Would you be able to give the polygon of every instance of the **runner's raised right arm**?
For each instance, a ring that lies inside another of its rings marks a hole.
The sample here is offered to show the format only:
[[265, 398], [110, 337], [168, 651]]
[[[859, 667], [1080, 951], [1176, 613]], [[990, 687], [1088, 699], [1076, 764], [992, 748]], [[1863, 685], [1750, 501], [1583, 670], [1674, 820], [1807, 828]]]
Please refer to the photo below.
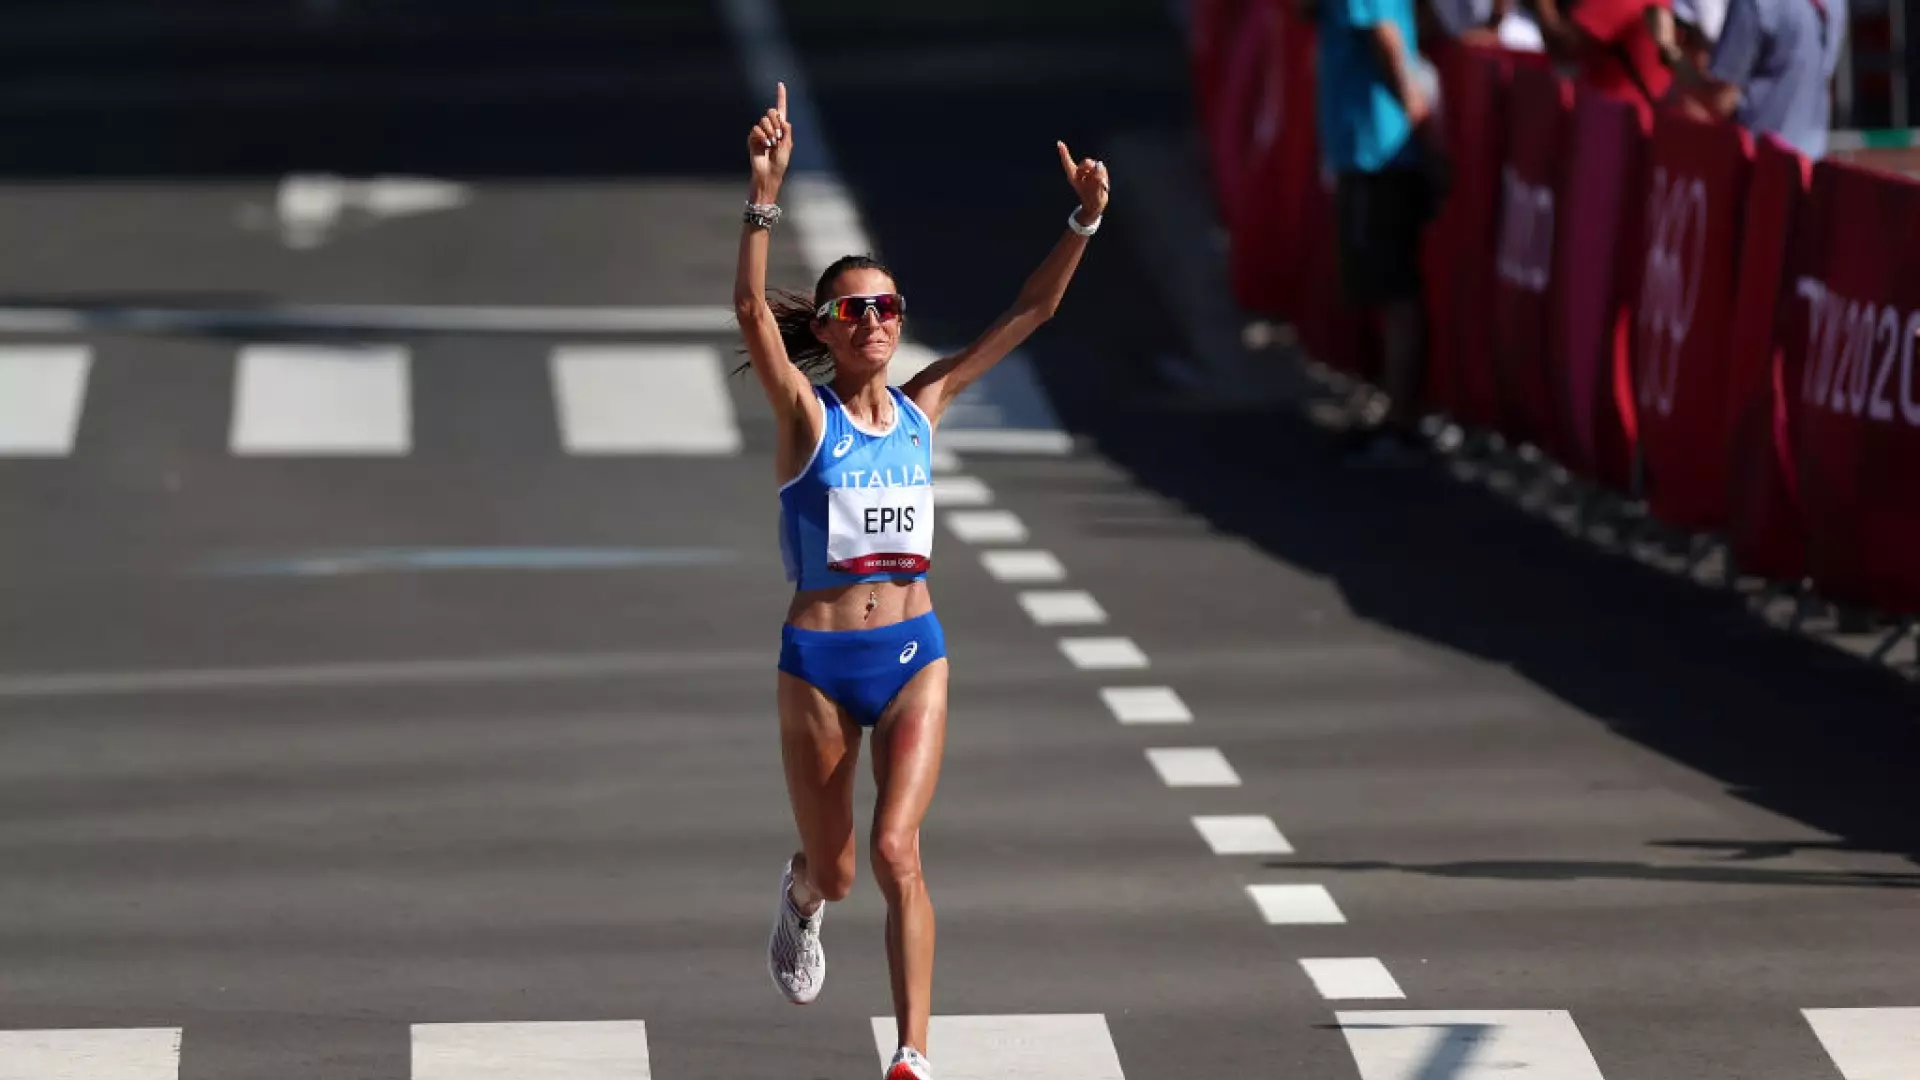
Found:
[[[770, 228], [747, 221], [742, 227], [734, 293], [734, 307], [753, 369], [785, 433], [813, 427], [813, 393], [809, 379], [791, 361], [772, 310], [765, 297], [770, 244]], [[792, 154], [792, 128], [786, 118], [786, 89], [783, 82], [777, 88], [776, 105], [756, 122], [749, 134], [748, 148], [752, 176], [748, 202], [756, 206], [775, 205]]]

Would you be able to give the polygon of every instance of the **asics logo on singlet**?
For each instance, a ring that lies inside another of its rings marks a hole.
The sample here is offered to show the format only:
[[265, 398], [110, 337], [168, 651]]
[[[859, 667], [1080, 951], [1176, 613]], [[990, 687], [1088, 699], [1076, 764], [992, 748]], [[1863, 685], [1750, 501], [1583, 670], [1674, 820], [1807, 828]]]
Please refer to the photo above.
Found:
[[908, 663], [917, 653], [919, 646], [917, 640], [909, 642], [899, 655], [899, 663], [904, 664]]
[[833, 447], [832, 454], [835, 459], [842, 457], [850, 451], [854, 442], [854, 435], [849, 433], [842, 436]]

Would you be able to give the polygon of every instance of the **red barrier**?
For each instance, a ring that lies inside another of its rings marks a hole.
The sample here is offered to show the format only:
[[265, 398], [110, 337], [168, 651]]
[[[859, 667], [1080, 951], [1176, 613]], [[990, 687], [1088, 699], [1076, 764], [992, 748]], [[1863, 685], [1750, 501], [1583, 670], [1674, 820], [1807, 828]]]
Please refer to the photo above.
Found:
[[1500, 417], [1498, 386], [1490, 359], [1494, 256], [1500, 201], [1500, 174], [1505, 152], [1502, 111], [1510, 60], [1495, 51], [1464, 47], [1453, 62], [1440, 69], [1447, 140], [1452, 169], [1452, 189], [1442, 215], [1441, 235], [1451, 247], [1440, 272], [1427, 279], [1442, 286], [1450, 313], [1440, 325], [1450, 330], [1450, 341], [1437, 352], [1443, 367], [1432, 378], [1433, 393], [1458, 422], [1475, 428], [1495, 427]]
[[1646, 474], [1648, 503], [1653, 516], [1673, 527], [1698, 531], [1720, 530], [1726, 523], [1727, 461], [1732, 410], [1726, 346], [1752, 153], [1750, 135], [1732, 124], [1703, 124], [1666, 109], [1656, 118], [1652, 146], [1652, 169], [1640, 255], [1641, 273], [1633, 342], [1638, 434]]
[[1501, 206], [1493, 296], [1493, 349], [1504, 429], [1511, 437], [1529, 441], [1557, 453], [1561, 440], [1558, 409], [1547, 378], [1552, 284], [1560, 193], [1565, 161], [1563, 141], [1572, 107], [1572, 85], [1544, 68], [1529, 67], [1515, 71], [1503, 113], [1509, 139], [1501, 180]]
[[1746, 226], [1728, 346], [1734, 419], [1729, 454], [1728, 541], [1739, 571], [1778, 581], [1800, 581], [1807, 571], [1794, 462], [1790, 387], [1797, 387], [1802, 370], [1787, 363], [1782, 330], [1791, 325], [1804, 342], [1804, 317], [1795, 319], [1797, 281], [1807, 270], [1811, 249], [1802, 218], [1803, 202], [1811, 172], [1810, 163], [1777, 137], [1769, 134], [1757, 142], [1751, 187], [1744, 214]]
[[1804, 350], [1797, 428], [1799, 476], [1811, 574], [1822, 594], [1834, 600], [1906, 613], [1920, 611], [1920, 484], [1920, 353], [1920, 186], [1905, 179], [1823, 160], [1815, 169], [1813, 203], [1819, 237], [1812, 273], [1795, 281], [1794, 303], [1807, 306], [1807, 335], [1788, 347]]
[[1269, 3], [1243, 3], [1233, 22], [1234, 30], [1221, 55], [1222, 64], [1211, 105], [1212, 114], [1206, 132], [1216, 200], [1223, 216], [1239, 204], [1245, 177], [1245, 167], [1253, 118], [1261, 86], [1261, 73], [1266, 64], [1268, 43], [1263, 30], [1272, 12]]
[[1266, 16], [1249, 20], [1250, 27], [1266, 34], [1266, 56], [1245, 165], [1246, 174], [1237, 194], [1237, 202], [1223, 209], [1229, 232], [1229, 275], [1237, 301], [1243, 308], [1296, 319], [1301, 309], [1303, 199], [1309, 186], [1317, 182], [1315, 165], [1319, 156], [1314, 103], [1314, 29], [1287, 12], [1288, 0], [1252, 0], [1267, 11]]
[[1548, 357], [1549, 382], [1561, 416], [1560, 462], [1575, 472], [1620, 492], [1629, 484], [1634, 433], [1627, 421], [1632, 416], [1629, 341], [1632, 319], [1630, 282], [1639, 280], [1631, 265], [1639, 249], [1626, 238], [1638, 236], [1644, 200], [1647, 133], [1630, 103], [1584, 91], [1577, 96], [1565, 144], [1567, 165], [1558, 224], [1560, 235], [1553, 272], [1553, 330]]
[[1247, 0], [1191, 0], [1188, 40], [1188, 65], [1199, 130], [1210, 133], [1216, 112], [1224, 55]]

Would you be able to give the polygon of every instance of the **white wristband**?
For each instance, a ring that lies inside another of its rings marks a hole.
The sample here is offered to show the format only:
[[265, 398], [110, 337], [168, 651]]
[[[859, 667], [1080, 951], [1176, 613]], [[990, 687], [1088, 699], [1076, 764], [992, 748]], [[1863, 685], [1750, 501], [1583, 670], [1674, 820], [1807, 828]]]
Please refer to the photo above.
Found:
[[1091, 225], [1081, 225], [1078, 220], [1079, 209], [1070, 212], [1067, 222], [1070, 229], [1081, 236], [1092, 236], [1097, 232], [1103, 219], [1103, 215], [1096, 217]]

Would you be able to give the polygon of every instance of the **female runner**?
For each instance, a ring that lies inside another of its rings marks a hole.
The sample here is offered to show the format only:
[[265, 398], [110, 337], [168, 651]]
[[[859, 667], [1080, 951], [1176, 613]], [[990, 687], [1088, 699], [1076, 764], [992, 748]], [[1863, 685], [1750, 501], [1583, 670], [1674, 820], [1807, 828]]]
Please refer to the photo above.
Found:
[[864, 729], [872, 728], [877, 799], [870, 840], [875, 875], [887, 905], [886, 940], [899, 1045], [885, 1080], [932, 1080], [926, 1052], [936, 925], [919, 857], [919, 828], [934, 793], [944, 742], [948, 674], [943, 635], [926, 587], [933, 533], [930, 455], [935, 427], [952, 400], [1053, 315], [1108, 202], [1108, 171], [1096, 160], [1075, 163], [1064, 144], [1056, 143], [1062, 167], [1080, 202], [1059, 239], [1007, 312], [968, 347], [923, 369], [898, 389], [889, 386], [888, 367], [900, 339], [905, 303], [890, 270], [864, 255], [842, 258], [822, 273], [811, 298], [768, 296], [765, 284], [771, 229], [781, 219], [777, 199], [795, 142], [781, 83], [773, 107], [753, 125], [749, 137], [751, 181], [733, 296], [750, 362], [777, 419], [776, 469], [781, 509], [780, 539], [789, 579], [797, 584], [782, 630], [777, 696], [784, 770], [800, 843], [784, 870], [769, 951], [769, 973], [789, 1001], [806, 1004], [820, 993], [826, 969], [819, 936], [826, 903], [847, 897], [855, 874], [853, 772]]

